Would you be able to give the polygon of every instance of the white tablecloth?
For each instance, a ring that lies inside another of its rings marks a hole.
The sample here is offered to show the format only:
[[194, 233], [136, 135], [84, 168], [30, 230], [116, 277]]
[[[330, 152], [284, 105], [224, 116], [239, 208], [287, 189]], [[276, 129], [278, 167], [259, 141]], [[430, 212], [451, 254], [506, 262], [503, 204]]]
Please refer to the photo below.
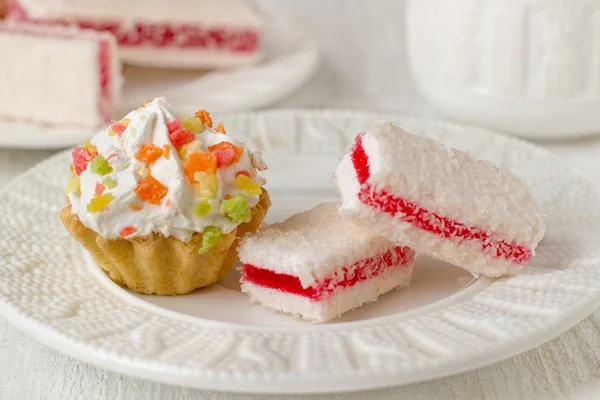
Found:
[[[324, 52], [323, 66], [314, 80], [297, 94], [279, 103], [274, 107], [319, 107], [358, 108], [402, 112], [429, 117], [442, 117], [418, 94], [408, 71], [403, 41], [403, 1], [285, 0], [261, 0], [262, 6], [286, 8], [304, 20], [318, 36]], [[452, 399], [600, 399], [600, 312], [596, 312], [577, 326], [550, 342], [536, 349], [498, 364], [445, 379], [403, 387], [362, 393], [309, 397], [316, 399]], [[46, 399], [50, 400], [85, 399], [208, 399], [213, 400], [278, 399], [282, 396], [257, 396], [212, 392], [179, 388], [141, 380], [102, 370], [68, 358], [33, 341], [0, 319], [0, 399]], [[567, 143], [544, 143], [546, 147], [562, 155], [575, 165], [592, 171], [600, 165], [600, 138]], [[0, 149], [0, 188], [13, 177], [54, 152], [50, 151], [24, 151]], [[290, 399], [304, 399], [309, 396], [291, 396]]]

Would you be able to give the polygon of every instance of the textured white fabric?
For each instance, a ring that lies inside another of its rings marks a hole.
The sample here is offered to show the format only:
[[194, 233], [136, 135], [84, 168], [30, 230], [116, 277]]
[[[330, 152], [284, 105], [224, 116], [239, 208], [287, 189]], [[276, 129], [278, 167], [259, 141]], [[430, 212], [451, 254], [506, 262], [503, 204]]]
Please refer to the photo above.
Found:
[[[307, 20], [320, 40], [325, 52], [325, 64], [313, 82], [295, 96], [277, 105], [297, 107], [348, 107], [389, 110], [393, 109], [424, 116], [440, 116], [416, 92], [407, 72], [402, 44], [402, 2], [391, 0], [375, 2], [363, 0], [303, 0], [271, 0], [260, 2], [271, 7], [287, 8]], [[600, 310], [577, 326], [543, 346], [503, 362], [474, 371], [435, 381], [398, 388], [331, 396], [288, 396], [284, 400], [360, 400], [408, 399], [415, 400], [489, 399], [494, 400], [525, 399], [562, 399], [591, 400], [600, 398]], [[259, 396], [221, 393], [180, 388], [127, 377], [72, 360], [28, 338], [0, 318], [0, 400], [20, 399], [69, 400], [73, 399], [222, 400], [280, 400], [283, 396]], [[552, 143], [543, 145], [571, 160], [573, 164], [589, 171], [600, 167], [600, 138], [572, 143]], [[53, 153], [49, 151], [21, 151], [0, 149], [0, 188], [17, 174]], [[600, 188], [600, 174], [595, 177]], [[375, 40], [381, 45], [372, 47]], [[383, 18], [390, 23], [380, 23]]]

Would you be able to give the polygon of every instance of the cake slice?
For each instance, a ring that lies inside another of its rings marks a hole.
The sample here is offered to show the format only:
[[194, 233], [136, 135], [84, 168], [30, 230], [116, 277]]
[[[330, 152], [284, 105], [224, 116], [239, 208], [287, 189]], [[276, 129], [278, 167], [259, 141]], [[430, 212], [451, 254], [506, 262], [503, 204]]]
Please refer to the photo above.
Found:
[[242, 291], [248, 294], [253, 302], [259, 303], [266, 307], [317, 322], [327, 321], [347, 311], [376, 300], [380, 295], [398, 287], [409, 285], [415, 255], [412, 249], [392, 243], [370, 230], [356, 225], [349, 219], [341, 217], [337, 211], [338, 203], [325, 203], [305, 212], [297, 214], [283, 222], [264, 227], [254, 235], [245, 237], [238, 248], [239, 257], [243, 264], [241, 282]]
[[0, 23], [0, 47], [3, 51], [4, 57], [0, 67], [0, 86], [6, 95], [0, 97], [0, 117], [9, 120], [23, 121], [51, 125], [64, 125], [86, 127], [96, 127], [111, 120], [118, 102], [122, 83], [121, 72], [121, 64], [118, 58], [118, 51], [114, 38], [109, 34], [57, 26], [53, 27], [39, 26], [28, 24]]
[[208, 0], [167, 2], [163, 0], [120, 0], [61, 2], [42, 0], [11, 0], [7, 18], [44, 24], [72, 24], [82, 28], [109, 32], [116, 37], [123, 62], [130, 64], [156, 67], [201, 68], [227, 67], [255, 63], [260, 57], [259, 43], [262, 27], [261, 19], [246, 3], [235, 0]]
[[352, 148], [337, 167], [336, 178], [342, 200], [341, 213], [373, 229], [393, 242], [408, 245], [417, 251], [446, 261], [474, 273], [495, 277], [514, 273], [524, 267], [534, 255], [536, 247], [544, 235], [545, 227], [541, 216], [527, 187], [519, 178], [487, 161], [477, 160], [466, 153], [446, 147], [435, 141], [409, 134], [390, 122], [375, 124], [368, 132], [358, 135]]

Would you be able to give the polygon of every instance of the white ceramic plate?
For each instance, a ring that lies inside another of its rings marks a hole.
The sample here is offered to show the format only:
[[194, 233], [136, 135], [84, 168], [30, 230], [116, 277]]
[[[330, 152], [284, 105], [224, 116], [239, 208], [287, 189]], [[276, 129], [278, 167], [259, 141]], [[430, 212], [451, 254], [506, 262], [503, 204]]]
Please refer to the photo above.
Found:
[[[214, 113], [253, 109], [267, 106], [294, 92], [310, 79], [316, 70], [319, 60], [319, 51], [315, 39], [302, 25], [292, 17], [279, 12], [264, 15], [268, 23], [263, 41], [265, 54], [265, 59], [257, 65], [245, 68], [213, 71], [209, 72], [144, 68], [125, 66], [124, 73], [126, 81], [123, 91], [123, 101], [115, 119], [119, 119], [129, 111], [138, 107], [146, 100], [161, 96], [165, 96], [185, 112], [192, 113], [199, 108], [204, 108]], [[4, 121], [0, 119], [0, 147], [43, 149], [68, 147], [83, 142], [100, 129], [63, 128], [47, 127], [37, 125]]]
[[[411, 288], [387, 295], [328, 324], [314, 325], [252, 305], [238, 289], [236, 270], [217, 286], [179, 297], [138, 296], [119, 288], [106, 278], [63, 228], [56, 215], [64, 203], [62, 187], [68, 177], [69, 154], [63, 153], [45, 161], [6, 186], [0, 198], [0, 314], [34, 338], [70, 356], [108, 369], [166, 383], [228, 391], [289, 393], [346, 391], [404, 384], [449, 375], [495, 362], [532, 348], [568, 329], [589, 314], [600, 302], [600, 195], [591, 183], [545, 151], [524, 142], [491, 133], [487, 130], [400, 116], [389, 117], [407, 129], [496, 162], [527, 180], [547, 219], [547, 233], [532, 264], [514, 278], [495, 280], [472, 277], [461, 269], [423, 257], [419, 259]], [[355, 134], [381, 116], [356, 112], [311, 112], [274, 111], [225, 116], [227, 130], [264, 149], [271, 165], [268, 176], [273, 205], [268, 218], [272, 222], [336, 196], [329, 179], [337, 159], [349, 146]]]

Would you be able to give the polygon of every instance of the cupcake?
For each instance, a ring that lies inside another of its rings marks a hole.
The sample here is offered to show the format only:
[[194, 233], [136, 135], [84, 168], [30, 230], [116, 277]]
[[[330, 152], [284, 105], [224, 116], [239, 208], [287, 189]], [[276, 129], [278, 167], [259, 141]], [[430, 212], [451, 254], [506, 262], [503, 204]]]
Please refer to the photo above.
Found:
[[266, 181], [257, 173], [267, 168], [259, 152], [251, 152], [239, 141], [228, 135], [222, 123], [214, 127], [209, 113], [201, 109], [192, 117], [180, 114], [163, 98], [157, 98], [129, 114], [73, 151], [72, 177], [65, 190], [69, 204], [60, 211], [60, 219], [73, 237], [88, 250], [95, 260], [114, 282], [142, 294], [176, 295], [214, 284], [230, 270], [237, 258], [237, 239], [247, 233], [253, 233], [261, 224], [270, 205], [269, 193], [261, 187]]

